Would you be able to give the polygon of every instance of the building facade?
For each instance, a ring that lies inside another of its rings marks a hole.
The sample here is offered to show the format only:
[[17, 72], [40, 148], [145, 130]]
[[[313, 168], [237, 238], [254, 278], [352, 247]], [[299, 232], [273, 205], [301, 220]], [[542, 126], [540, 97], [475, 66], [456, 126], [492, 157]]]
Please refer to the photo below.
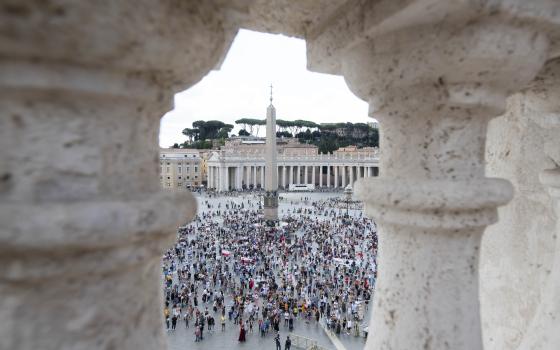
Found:
[[[321, 188], [343, 188], [361, 178], [378, 176], [378, 150], [374, 148], [359, 149], [355, 147], [347, 147], [330, 154], [319, 154], [316, 145], [300, 144], [296, 139], [277, 139], [277, 186], [281, 189], [287, 189], [292, 184], [311, 184]], [[256, 138], [236, 138], [226, 142], [224, 149], [213, 152], [208, 161], [208, 188], [223, 191], [264, 188], [266, 169], [264, 140]]]
[[200, 151], [196, 149], [160, 149], [159, 162], [159, 177], [162, 188], [172, 190], [189, 189], [199, 187], [203, 184], [204, 175], [202, 169], [203, 158]]

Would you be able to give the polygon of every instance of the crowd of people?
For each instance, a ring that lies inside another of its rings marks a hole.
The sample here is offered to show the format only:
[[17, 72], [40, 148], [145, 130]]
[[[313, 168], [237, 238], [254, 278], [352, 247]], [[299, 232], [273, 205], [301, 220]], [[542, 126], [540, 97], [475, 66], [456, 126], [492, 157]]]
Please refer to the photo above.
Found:
[[[362, 322], [375, 286], [377, 242], [375, 223], [356, 209], [348, 217], [336, 198], [314, 201], [306, 197], [279, 211], [280, 221], [276, 227], [270, 227], [265, 224], [258, 196], [248, 195], [237, 198], [222, 198], [218, 200], [202, 195], [200, 212], [191, 223], [179, 229], [177, 242], [163, 257], [164, 314], [168, 330], [172, 332], [182, 323], [192, 331], [195, 341], [203, 341], [208, 333], [224, 332], [227, 327], [235, 326], [239, 330], [237, 341], [244, 342], [251, 333], [264, 338], [272, 334], [277, 338], [280, 329], [292, 331], [301, 323], [322, 322], [337, 334], [360, 335]], [[219, 331], [213, 327], [219, 322]]]

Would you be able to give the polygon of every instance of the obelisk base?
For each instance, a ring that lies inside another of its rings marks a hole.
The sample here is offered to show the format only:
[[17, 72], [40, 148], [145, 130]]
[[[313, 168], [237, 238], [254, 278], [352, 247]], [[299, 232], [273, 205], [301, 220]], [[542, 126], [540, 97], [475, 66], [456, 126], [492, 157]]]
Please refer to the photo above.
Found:
[[264, 218], [268, 226], [275, 226], [278, 221], [278, 196], [277, 191], [266, 191], [264, 198]]

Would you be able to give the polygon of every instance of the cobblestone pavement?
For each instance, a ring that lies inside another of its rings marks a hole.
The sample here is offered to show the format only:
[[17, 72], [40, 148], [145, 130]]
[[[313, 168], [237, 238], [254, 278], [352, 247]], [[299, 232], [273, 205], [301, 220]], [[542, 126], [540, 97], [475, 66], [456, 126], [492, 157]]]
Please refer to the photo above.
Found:
[[[204, 340], [200, 342], [195, 342], [194, 327], [186, 328], [184, 321], [179, 321], [175, 331], [168, 331], [169, 350], [203, 349], [208, 350], [241, 349], [260, 350], [275, 349], [274, 334], [270, 332], [265, 338], [259, 335], [257, 323], [255, 324], [253, 333], [247, 332], [247, 341], [243, 343], [238, 342], [239, 328], [231, 321], [227, 321], [226, 330], [222, 332], [218, 323], [213, 332], [204, 331]], [[300, 202], [303, 197], [308, 197], [311, 202], [337, 196], [342, 197], [343, 193], [318, 192], [320, 193], [280, 193], [284, 199], [279, 202], [279, 217], [288, 210], [306, 206]], [[336, 349], [321, 327], [314, 321], [307, 323], [302, 319], [298, 319], [294, 325], [294, 334], [302, 336], [316, 340], [320, 346], [330, 349]], [[347, 350], [362, 350], [365, 344], [365, 338], [351, 335], [341, 334], [339, 338]], [[202, 201], [208, 200], [212, 203], [247, 200], [248, 196], [253, 197], [253, 195], [245, 195], [237, 197], [219, 197], [209, 198], [205, 196], [195, 195], [199, 203], [199, 211], [205, 211]], [[283, 348], [286, 337], [289, 333], [287, 328], [282, 322], [280, 332]], [[360, 215], [361, 210], [350, 210], [349, 215]], [[371, 313], [369, 310], [363, 322], [367, 324]], [[231, 301], [231, 296], [226, 296], [226, 304]], [[215, 320], [219, 323], [219, 317], [216, 313]], [[341, 213], [345, 213], [346, 209], [340, 209]], [[290, 201], [294, 202], [293, 206]]]

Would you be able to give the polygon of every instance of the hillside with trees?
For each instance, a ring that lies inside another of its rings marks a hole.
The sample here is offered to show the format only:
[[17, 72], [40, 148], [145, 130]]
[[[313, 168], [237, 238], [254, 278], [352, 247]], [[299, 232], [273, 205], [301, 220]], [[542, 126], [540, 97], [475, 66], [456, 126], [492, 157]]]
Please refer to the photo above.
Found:
[[[353, 145], [360, 147], [379, 147], [379, 130], [365, 123], [317, 123], [306, 120], [287, 120], [277, 119], [277, 137], [284, 138], [297, 138], [299, 142], [316, 145], [321, 153], [331, 153], [338, 148]], [[234, 125], [215, 120], [204, 121], [200, 120], [193, 122], [192, 128], [183, 129], [183, 134], [187, 137], [187, 141], [182, 144], [174, 144], [174, 148], [211, 148], [217, 140], [220, 145], [229, 137]], [[266, 124], [266, 119], [248, 118], [241, 118], [234, 122], [242, 128], [238, 133], [239, 136], [264, 136], [259, 134]]]

